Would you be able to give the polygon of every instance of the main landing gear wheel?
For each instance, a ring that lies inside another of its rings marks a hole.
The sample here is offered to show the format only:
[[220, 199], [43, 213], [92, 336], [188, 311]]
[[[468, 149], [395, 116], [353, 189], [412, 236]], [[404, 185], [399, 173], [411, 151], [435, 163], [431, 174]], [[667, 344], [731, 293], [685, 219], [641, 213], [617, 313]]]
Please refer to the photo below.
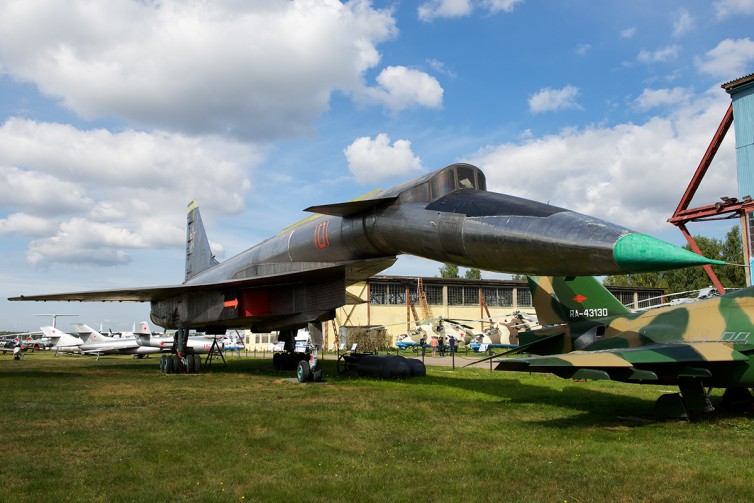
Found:
[[298, 381], [302, 383], [306, 382], [310, 380], [312, 376], [311, 369], [308, 360], [302, 360], [298, 362], [297, 371], [297, 375]]
[[165, 373], [167, 374], [171, 374], [175, 373], [176, 368], [175, 365], [175, 361], [172, 355], [171, 355], [164, 357], [166, 358], [165, 363]]

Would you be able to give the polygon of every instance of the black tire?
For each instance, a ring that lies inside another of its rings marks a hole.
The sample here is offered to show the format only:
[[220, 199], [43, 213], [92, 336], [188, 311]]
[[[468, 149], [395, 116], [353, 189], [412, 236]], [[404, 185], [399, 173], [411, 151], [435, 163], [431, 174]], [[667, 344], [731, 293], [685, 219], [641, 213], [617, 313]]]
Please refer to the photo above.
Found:
[[303, 383], [311, 380], [312, 374], [309, 362], [305, 360], [302, 360], [298, 362], [296, 374], [297, 372], [297, 378], [299, 382]]
[[171, 374], [175, 373], [175, 362], [172, 355], [166, 357], [165, 366], [165, 373], [167, 374]]
[[181, 373], [181, 359], [180, 357], [176, 355], [172, 355], [171, 358], [173, 361], [173, 365], [174, 373], [178, 374]]
[[322, 380], [322, 369], [320, 365], [318, 364], [312, 373], [312, 381], [315, 382], [321, 382]]
[[162, 355], [160, 358], [160, 363], [159, 367], [161, 372], [166, 373], [166, 365], [167, 355]]
[[195, 368], [195, 364], [194, 355], [188, 355], [185, 357], [186, 361], [186, 370], [188, 374], [191, 374], [196, 373]]
[[272, 358], [273, 368], [276, 370], [281, 370], [281, 365], [282, 367], [281, 361], [281, 357], [282, 359], [281, 353], [274, 353]]
[[199, 374], [200, 372], [201, 374], [202, 360], [201, 355], [197, 354], [195, 354], [194, 356], [193, 354], [194, 361], [194, 365], [195, 373]]

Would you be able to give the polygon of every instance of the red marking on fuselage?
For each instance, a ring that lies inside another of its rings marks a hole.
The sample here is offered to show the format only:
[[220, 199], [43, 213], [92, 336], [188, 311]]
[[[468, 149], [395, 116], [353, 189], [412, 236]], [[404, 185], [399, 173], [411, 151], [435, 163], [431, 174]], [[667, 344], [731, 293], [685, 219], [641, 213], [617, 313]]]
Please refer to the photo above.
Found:
[[330, 246], [329, 237], [329, 221], [324, 221], [316, 226], [314, 232], [314, 245], [316, 249], [321, 249], [326, 248]]
[[580, 304], [587, 300], [588, 300], [588, 298], [580, 294], [577, 294], [576, 296], [571, 299], [572, 300]]

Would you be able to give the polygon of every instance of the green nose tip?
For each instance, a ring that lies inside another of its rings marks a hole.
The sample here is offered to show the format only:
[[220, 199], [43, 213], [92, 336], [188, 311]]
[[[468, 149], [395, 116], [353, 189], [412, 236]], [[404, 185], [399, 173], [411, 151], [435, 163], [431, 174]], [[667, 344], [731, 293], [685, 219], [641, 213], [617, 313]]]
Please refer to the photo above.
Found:
[[619, 239], [614, 246], [614, 257], [616, 262], [621, 269], [628, 273], [661, 271], [705, 264], [725, 265], [724, 261], [710, 259], [687, 250], [644, 234], [627, 234]]

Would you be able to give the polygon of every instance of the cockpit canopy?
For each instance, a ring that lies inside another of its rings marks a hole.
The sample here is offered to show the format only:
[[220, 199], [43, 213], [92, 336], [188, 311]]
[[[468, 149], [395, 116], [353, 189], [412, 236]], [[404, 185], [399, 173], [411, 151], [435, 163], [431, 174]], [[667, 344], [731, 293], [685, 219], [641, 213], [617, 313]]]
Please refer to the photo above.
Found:
[[486, 179], [484, 173], [475, 166], [463, 163], [458, 163], [446, 167], [411, 182], [411, 186], [398, 186], [391, 190], [389, 195], [400, 195], [400, 199], [405, 202], [432, 202], [455, 191], [465, 189], [486, 191]]

